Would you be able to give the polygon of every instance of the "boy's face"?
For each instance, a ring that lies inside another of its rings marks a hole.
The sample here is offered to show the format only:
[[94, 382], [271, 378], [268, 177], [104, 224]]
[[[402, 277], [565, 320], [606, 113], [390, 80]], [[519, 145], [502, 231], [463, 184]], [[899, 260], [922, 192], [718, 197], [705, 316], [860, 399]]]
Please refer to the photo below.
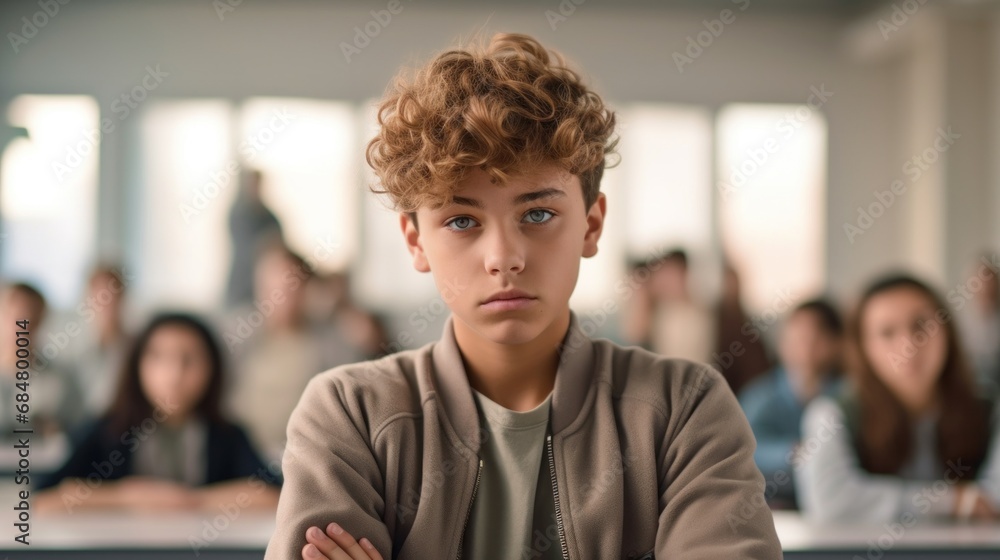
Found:
[[650, 289], [656, 298], [665, 301], [679, 301], [684, 299], [687, 293], [687, 280], [688, 270], [686, 266], [675, 260], [669, 259], [664, 262], [653, 272], [650, 284]]
[[817, 377], [828, 372], [835, 364], [841, 350], [841, 341], [839, 337], [825, 329], [816, 313], [808, 310], [800, 310], [795, 312], [787, 319], [780, 337], [779, 352], [781, 359], [791, 375]]
[[[436, 209], [422, 207], [416, 211], [419, 228], [404, 214], [400, 215], [401, 227], [416, 270], [433, 273], [438, 290], [456, 318], [485, 339], [502, 344], [520, 344], [532, 341], [567, 312], [569, 299], [578, 278], [580, 258], [596, 255], [607, 202], [603, 195], [586, 211], [579, 178], [553, 165], [544, 165], [534, 171], [512, 178], [503, 186], [492, 184], [488, 175], [477, 169], [457, 186], [452, 204]], [[500, 294], [509, 301], [492, 301], [500, 292], [520, 291], [524, 298]]]

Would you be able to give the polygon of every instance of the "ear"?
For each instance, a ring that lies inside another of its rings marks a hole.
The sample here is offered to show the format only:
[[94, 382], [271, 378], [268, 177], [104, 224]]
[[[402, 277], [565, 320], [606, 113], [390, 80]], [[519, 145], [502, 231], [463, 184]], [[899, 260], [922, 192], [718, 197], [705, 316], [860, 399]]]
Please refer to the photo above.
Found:
[[583, 257], [588, 258], [592, 257], [597, 254], [598, 248], [598, 242], [603, 229], [603, 225], [606, 213], [606, 197], [604, 193], [598, 193], [598, 197], [588, 211], [586, 219], [587, 227], [584, 238]]
[[411, 255], [414, 268], [419, 272], [427, 273], [431, 270], [427, 259], [420, 242], [420, 233], [415, 223], [410, 218], [407, 213], [399, 213], [400, 224], [406, 245]]

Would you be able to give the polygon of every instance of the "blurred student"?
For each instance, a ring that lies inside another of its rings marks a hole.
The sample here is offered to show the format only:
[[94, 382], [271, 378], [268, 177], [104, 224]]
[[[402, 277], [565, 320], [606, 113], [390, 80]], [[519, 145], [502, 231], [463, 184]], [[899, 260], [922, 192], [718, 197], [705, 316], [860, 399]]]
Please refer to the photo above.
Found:
[[280, 223], [276, 217], [263, 201], [262, 188], [264, 177], [261, 171], [254, 169], [245, 169], [240, 175], [240, 185], [239, 190], [230, 210], [228, 223], [232, 249], [232, 257], [226, 295], [227, 306], [231, 308], [252, 302], [255, 293], [254, 286], [254, 276], [255, 260], [262, 247], [268, 243], [282, 239], [283, 235]]
[[[56, 351], [57, 345], [47, 346], [48, 333], [45, 329], [46, 301], [41, 292], [28, 283], [12, 283], [0, 289], [0, 433], [2, 438], [13, 438], [13, 428], [32, 428], [35, 436], [40, 438], [63, 435], [83, 418], [83, 409], [78, 397], [80, 389], [75, 380], [57, 361], [45, 356], [47, 350]], [[25, 370], [17, 368], [19, 347], [15, 344], [20, 330], [30, 333], [22, 338], [29, 339], [30, 366], [27, 379], [19, 378], [17, 373]], [[22, 391], [17, 384], [27, 382], [29, 411], [27, 415], [29, 422], [25, 424], [16, 421], [18, 396]]]
[[[225, 398], [226, 407], [237, 420], [248, 429], [251, 439], [269, 461], [280, 457], [285, 445], [287, 422], [310, 378], [319, 372], [339, 364], [352, 362], [357, 355], [338, 339], [325, 340], [307, 319], [304, 307], [305, 287], [313, 272], [302, 258], [280, 242], [265, 245], [260, 254], [255, 269], [255, 300], [253, 306], [238, 309], [234, 320], [224, 335], [224, 342], [235, 358], [234, 380]], [[331, 352], [330, 345], [336, 345], [341, 351]]]
[[723, 286], [721, 298], [716, 308], [716, 323], [715, 352], [712, 358], [712, 364], [720, 370], [734, 392], [738, 395], [744, 386], [770, 369], [771, 363], [764, 339], [759, 334], [755, 337], [745, 332], [745, 327], [750, 324], [750, 320], [743, 307], [739, 274], [733, 266], [727, 262], [723, 265]]
[[780, 365], [745, 387], [739, 397], [757, 441], [755, 460], [766, 480], [774, 483], [774, 490], [767, 497], [775, 504], [794, 506], [795, 499], [791, 458], [793, 450], [800, 438], [800, 425], [806, 405], [819, 395], [834, 395], [839, 390], [843, 331], [843, 324], [838, 312], [828, 301], [817, 299], [800, 304], [786, 317], [779, 339], [779, 351]]
[[626, 345], [634, 345], [652, 351], [652, 345], [650, 337], [650, 326], [654, 304], [649, 285], [651, 266], [655, 260], [629, 259], [628, 265], [629, 284], [632, 288], [620, 317], [620, 343]]
[[78, 336], [72, 338], [66, 352], [65, 366], [72, 371], [81, 390], [82, 402], [88, 417], [95, 418], [104, 413], [110, 405], [118, 384], [118, 379], [129, 344], [129, 339], [122, 316], [126, 286], [123, 269], [103, 265], [95, 268], [88, 281], [86, 297], [77, 310], [85, 322]]
[[956, 294], [963, 303], [962, 313], [960, 317], [964, 344], [969, 353], [979, 386], [983, 394], [994, 397], [1000, 396], [1000, 283], [990, 255], [985, 255], [975, 266], [966, 283], [971, 300], [963, 299], [967, 296], [960, 291]]
[[992, 402], [977, 397], [972, 376], [965, 362], [952, 317], [943, 300], [925, 284], [909, 276], [891, 276], [875, 282], [862, 297], [849, 332], [852, 384], [838, 399], [819, 397], [808, 406], [802, 423], [802, 442], [795, 455], [797, 488], [804, 513], [814, 520], [850, 522], [897, 522], [909, 527], [918, 518], [935, 516], [996, 519], [1000, 500], [1000, 410]]
[[322, 275], [314, 275], [308, 282], [306, 288], [307, 314], [311, 322], [323, 331], [322, 339], [330, 344], [328, 348], [345, 353], [337, 358], [342, 363], [346, 363], [375, 358], [383, 354], [388, 346], [387, 334], [379, 317], [360, 306], [351, 297], [349, 277], [347, 273], [336, 272]]
[[[62, 468], [38, 482], [34, 505], [38, 510], [74, 510], [87, 508], [180, 509], [214, 509], [225, 503], [239, 503], [246, 507], [273, 507], [277, 502], [279, 478], [264, 465], [241, 428], [221, 417], [219, 403], [223, 382], [224, 362], [221, 350], [209, 328], [191, 315], [170, 313], [156, 316], [139, 336], [128, 354], [112, 408], [88, 430]], [[94, 486], [87, 479], [97, 476], [102, 484]]]
[[640, 282], [637, 294], [630, 299], [630, 310], [625, 316], [626, 325], [623, 330], [627, 343], [639, 345], [665, 356], [706, 363], [711, 360], [711, 354], [715, 347], [715, 326], [711, 311], [692, 296], [689, 286], [689, 274], [688, 257], [685, 251], [677, 249], [669, 252], [645, 265], [649, 275], [648, 282]]

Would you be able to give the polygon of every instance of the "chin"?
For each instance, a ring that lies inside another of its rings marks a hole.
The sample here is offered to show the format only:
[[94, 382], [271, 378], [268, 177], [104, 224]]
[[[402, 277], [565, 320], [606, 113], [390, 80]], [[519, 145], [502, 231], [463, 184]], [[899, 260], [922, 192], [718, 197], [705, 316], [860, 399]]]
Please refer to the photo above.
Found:
[[527, 343], [532, 341], [542, 334], [547, 324], [543, 315], [536, 313], [531, 314], [523, 313], [484, 313], [480, 310], [475, 310], [475, 322], [469, 322], [473, 329], [483, 337], [497, 344], [503, 344], [514, 345]]

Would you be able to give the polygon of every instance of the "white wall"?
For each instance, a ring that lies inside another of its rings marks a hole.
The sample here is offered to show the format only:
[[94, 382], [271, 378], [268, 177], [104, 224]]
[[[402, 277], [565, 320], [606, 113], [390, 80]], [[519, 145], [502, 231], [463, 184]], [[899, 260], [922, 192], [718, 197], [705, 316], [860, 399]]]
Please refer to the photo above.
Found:
[[[1000, 50], [997, 39], [1000, 28], [996, 10], [983, 6], [941, 3], [925, 5], [905, 19], [888, 7], [855, 24], [851, 36], [860, 64], [890, 74], [891, 110], [895, 115], [895, 143], [883, 152], [893, 157], [886, 161], [887, 168], [905, 180], [908, 190], [890, 211], [899, 222], [894, 226], [902, 235], [898, 249], [906, 263], [948, 291], [971, 279], [972, 265], [983, 251], [996, 252], [1000, 247], [997, 228], [1000, 169], [997, 164], [1000, 99], [997, 94], [1000, 89]], [[918, 156], [934, 144], [942, 129], [959, 136], [916, 181], [911, 181], [902, 163]], [[900, 23], [883, 37], [877, 25], [879, 21]]]

